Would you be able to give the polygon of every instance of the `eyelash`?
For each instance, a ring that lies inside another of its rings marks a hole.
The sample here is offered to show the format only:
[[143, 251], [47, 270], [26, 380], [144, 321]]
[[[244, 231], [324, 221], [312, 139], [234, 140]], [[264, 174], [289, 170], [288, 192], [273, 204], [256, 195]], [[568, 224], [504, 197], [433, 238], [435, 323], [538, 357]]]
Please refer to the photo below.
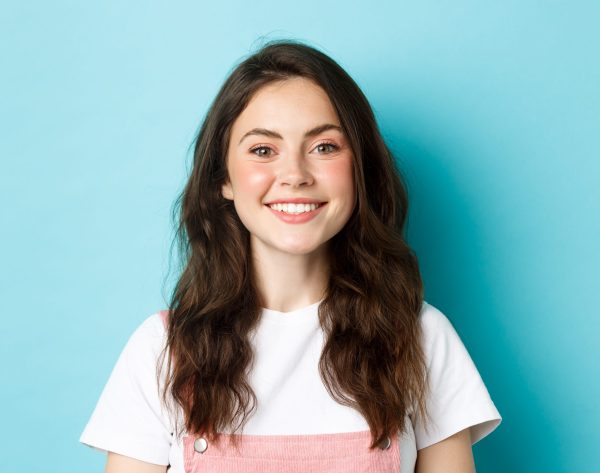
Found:
[[[339, 146], [334, 143], [330, 142], [321, 142], [314, 148], [317, 148], [321, 146], [329, 146], [333, 149], [329, 152], [334, 152], [338, 150], [339, 150]], [[268, 155], [260, 155], [254, 152], [260, 149], [267, 149], [272, 150], [272, 148], [268, 146], [264, 145], [259, 145], [255, 147], [254, 147], [249, 150], [250, 152], [260, 157], [268, 157]], [[328, 154], [327, 152], [324, 154]]]

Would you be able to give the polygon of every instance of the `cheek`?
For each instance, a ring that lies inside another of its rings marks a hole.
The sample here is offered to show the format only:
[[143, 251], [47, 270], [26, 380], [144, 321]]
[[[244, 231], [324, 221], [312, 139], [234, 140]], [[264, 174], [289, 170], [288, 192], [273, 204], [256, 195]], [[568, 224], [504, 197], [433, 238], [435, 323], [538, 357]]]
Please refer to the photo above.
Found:
[[259, 195], [267, 189], [271, 182], [272, 178], [272, 173], [264, 166], [255, 166], [249, 165], [247, 166], [241, 166], [234, 170], [231, 170], [231, 174], [234, 193], [238, 194], [242, 194], [246, 196], [255, 195]]
[[327, 168], [325, 177], [328, 183], [329, 188], [333, 190], [337, 194], [347, 196], [352, 202], [354, 198], [354, 185], [353, 164], [351, 158], [347, 159], [343, 159], [330, 162]]

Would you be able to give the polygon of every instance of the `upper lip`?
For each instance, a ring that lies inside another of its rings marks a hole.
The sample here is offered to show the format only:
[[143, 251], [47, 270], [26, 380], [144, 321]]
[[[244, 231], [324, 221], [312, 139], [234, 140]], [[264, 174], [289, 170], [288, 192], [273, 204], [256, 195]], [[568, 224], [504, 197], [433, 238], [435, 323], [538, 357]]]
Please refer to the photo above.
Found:
[[325, 202], [314, 199], [298, 197], [293, 198], [282, 198], [269, 201], [264, 204], [269, 205], [279, 203], [293, 203], [298, 204], [296, 203], [307, 204], [321, 204], [325, 203]]

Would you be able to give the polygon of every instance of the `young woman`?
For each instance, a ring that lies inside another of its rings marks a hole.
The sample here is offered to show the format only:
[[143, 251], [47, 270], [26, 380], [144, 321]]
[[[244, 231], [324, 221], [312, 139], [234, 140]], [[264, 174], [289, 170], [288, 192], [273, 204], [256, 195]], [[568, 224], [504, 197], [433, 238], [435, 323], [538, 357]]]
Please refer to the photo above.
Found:
[[381, 136], [370, 105], [358, 86], [334, 60], [313, 47], [294, 41], [273, 41], [239, 64], [228, 77], [207, 114], [196, 140], [193, 169], [180, 199], [179, 239], [185, 263], [168, 308], [149, 317], [132, 335], [120, 357], [80, 441], [108, 452], [107, 472], [227, 473], [232, 472], [414, 472], [475, 472], [471, 445], [493, 431], [502, 420], [471, 358], [447, 317], [423, 300], [423, 288], [416, 257], [403, 238], [408, 198], [392, 157]]

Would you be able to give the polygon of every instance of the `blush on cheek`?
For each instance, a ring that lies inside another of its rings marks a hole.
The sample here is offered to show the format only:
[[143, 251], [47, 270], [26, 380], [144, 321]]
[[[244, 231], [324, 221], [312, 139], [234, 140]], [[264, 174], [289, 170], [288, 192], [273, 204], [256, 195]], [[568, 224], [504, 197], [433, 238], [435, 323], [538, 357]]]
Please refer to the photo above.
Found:
[[354, 187], [353, 164], [352, 159], [348, 157], [347, 159], [334, 160], [328, 163], [327, 167], [324, 171], [323, 177], [329, 185], [333, 188], [348, 192], [352, 192]]
[[260, 195], [261, 191], [266, 192], [271, 184], [272, 178], [272, 172], [263, 167], [259, 168], [255, 167], [243, 167], [245, 168], [238, 169], [236, 173], [237, 189], [245, 194], [251, 194], [255, 196]]

